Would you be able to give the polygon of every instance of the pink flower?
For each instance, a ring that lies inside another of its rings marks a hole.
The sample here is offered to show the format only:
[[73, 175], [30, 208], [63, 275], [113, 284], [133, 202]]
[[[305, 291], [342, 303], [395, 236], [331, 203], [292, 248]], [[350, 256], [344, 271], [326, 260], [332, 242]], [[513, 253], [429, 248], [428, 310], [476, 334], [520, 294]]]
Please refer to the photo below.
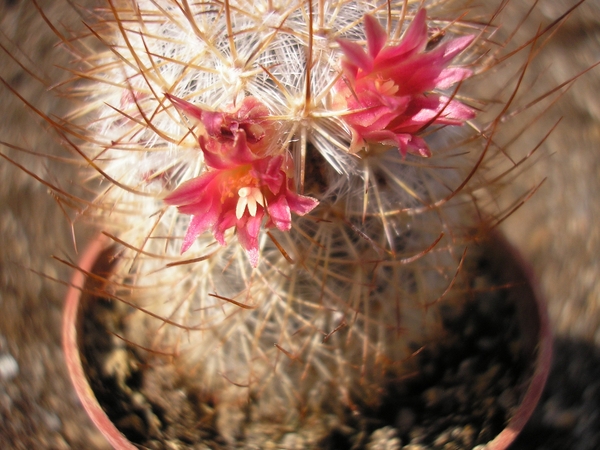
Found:
[[268, 119], [269, 110], [253, 97], [247, 97], [236, 111], [230, 113], [205, 111], [181, 99], [168, 95], [169, 99], [185, 114], [200, 121], [199, 143], [209, 170], [198, 177], [184, 182], [164, 199], [167, 204], [177, 206], [180, 213], [190, 214], [192, 218], [183, 242], [181, 252], [187, 251], [199, 235], [210, 229], [221, 246], [225, 244], [224, 233], [235, 226], [239, 242], [245, 250], [253, 267], [258, 265], [258, 239], [263, 220], [266, 216], [265, 227], [287, 231], [291, 230], [291, 212], [304, 216], [319, 204], [317, 200], [295, 193], [292, 176], [293, 162], [289, 154], [269, 154], [269, 143], [266, 137], [274, 134], [274, 123]]
[[367, 42], [367, 52], [357, 43], [345, 40], [338, 41], [345, 56], [342, 62], [343, 77], [336, 85], [336, 96], [333, 107], [350, 111], [343, 118], [352, 130], [351, 152], [356, 152], [371, 142], [398, 147], [403, 156], [408, 152], [430, 157], [430, 151], [425, 141], [417, 134], [431, 124], [450, 125], [459, 125], [474, 117], [474, 111], [462, 103], [449, 97], [431, 92], [435, 89], [446, 89], [470, 76], [472, 72], [467, 68], [447, 67], [451, 60], [470, 44], [475, 36], [465, 36], [448, 41], [430, 51], [426, 51], [428, 41], [425, 9], [420, 9], [407, 29], [400, 43], [394, 46], [387, 46], [387, 33], [375, 18], [367, 15], [364, 19]]

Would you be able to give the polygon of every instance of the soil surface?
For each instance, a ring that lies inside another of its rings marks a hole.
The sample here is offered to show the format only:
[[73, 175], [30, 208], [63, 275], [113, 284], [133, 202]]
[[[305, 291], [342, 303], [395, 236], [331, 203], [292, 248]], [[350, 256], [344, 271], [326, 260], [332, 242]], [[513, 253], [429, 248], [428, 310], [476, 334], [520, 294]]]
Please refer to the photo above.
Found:
[[[521, 450], [595, 450], [600, 448], [600, 263], [600, 203], [597, 198], [600, 187], [600, 103], [600, 73], [597, 68], [583, 76], [562, 98], [559, 106], [543, 118], [550, 127], [562, 116], [563, 120], [545, 145], [547, 157], [536, 165], [529, 177], [547, 180], [532, 199], [503, 224], [503, 228], [534, 267], [547, 298], [556, 341], [553, 367], [544, 397], [529, 424], [513, 448]], [[90, 423], [68, 380], [60, 345], [60, 324], [64, 286], [39, 274], [67, 281], [70, 272], [50, 256], [77, 259], [70, 231], [70, 225], [59, 205], [45, 188], [4, 160], [0, 160], [0, 353], [0, 446], [7, 449], [28, 450], [109, 449], [108, 445]], [[0, 45], [19, 57], [20, 65], [0, 49], [0, 77], [44, 111], [61, 114], [60, 102], [47, 93], [46, 87], [27, 73], [23, 66], [44, 79], [55, 79], [67, 57], [55, 48], [56, 39], [30, 0], [0, 0]], [[597, 62], [600, 54], [600, 0], [588, 0], [575, 12], [545, 48], [544, 54], [530, 69], [536, 76], [542, 72], [559, 84]], [[60, 144], [49, 139], [44, 126], [4, 85], [0, 83], [0, 141], [60, 155]], [[541, 0], [533, 13], [528, 34], [575, 4], [575, 0]], [[65, 26], [80, 24], [81, 19], [66, 0], [39, 0], [41, 6], [53, 22]], [[54, 164], [25, 157], [20, 161], [37, 167], [39, 172], [65, 183], [72, 177], [63, 164], [59, 173]], [[529, 7], [529, 1], [512, 1], [519, 18]], [[20, 155], [1, 143], [0, 151], [17, 159]], [[515, 192], [525, 193], [530, 181], [523, 179], [523, 185], [515, 184]], [[86, 236], [77, 236], [78, 249], [85, 248]], [[387, 439], [385, 429], [379, 434]]]

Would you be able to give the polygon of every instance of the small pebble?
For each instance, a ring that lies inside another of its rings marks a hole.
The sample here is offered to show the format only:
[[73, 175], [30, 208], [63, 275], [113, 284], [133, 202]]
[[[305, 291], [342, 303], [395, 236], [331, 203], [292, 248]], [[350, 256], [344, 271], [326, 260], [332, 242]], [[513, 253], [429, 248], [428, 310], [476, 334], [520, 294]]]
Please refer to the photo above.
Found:
[[305, 440], [300, 433], [287, 433], [283, 438], [281, 444], [282, 448], [289, 450], [302, 450], [307, 448]]
[[450, 436], [448, 431], [443, 431], [445, 432], [440, 433], [434, 442], [434, 446], [439, 447], [443, 446], [444, 445], [450, 440]]
[[371, 434], [369, 442], [367, 445], [367, 450], [398, 450], [401, 448], [402, 444], [401, 440], [397, 437], [397, 433], [395, 429], [391, 426], [387, 426], [376, 430]]
[[420, 446], [424, 438], [427, 434], [426, 430], [422, 427], [418, 426], [416, 426], [410, 431], [409, 436], [410, 440], [410, 444], [415, 446], [415, 449]]
[[476, 432], [473, 426], [469, 424], [467, 424], [467, 425], [463, 427], [461, 436], [462, 436], [463, 441], [467, 447], [471, 447], [475, 438]]
[[62, 427], [62, 423], [59, 416], [53, 412], [48, 411], [44, 409], [40, 408], [39, 412], [42, 419], [44, 423], [49, 430], [56, 431], [60, 430]]
[[10, 381], [18, 375], [19, 371], [19, 367], [17, 362], [13, 356], [9, 354], [5, 353], [5, 354], [0, 355], [0, 378], [6, 381]]

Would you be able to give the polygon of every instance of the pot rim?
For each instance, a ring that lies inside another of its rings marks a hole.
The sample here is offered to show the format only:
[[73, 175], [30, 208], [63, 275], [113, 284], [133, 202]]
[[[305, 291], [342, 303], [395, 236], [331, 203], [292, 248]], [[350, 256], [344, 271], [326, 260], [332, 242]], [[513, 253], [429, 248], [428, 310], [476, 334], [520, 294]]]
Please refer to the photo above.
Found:
[[[502, 233], [493, 231], [490, 236], [494, 241], [494, 248], [501, 247], [500, 251], [504, 253], [503, 258], [512, 261], [512, 270], [526, 282], [525, 289], [529, 291], [537, 314], [538, 324], [537, 337], [536, 341], [534, 370], [527, 388], [515, 413], [501, 432], [485, 446], [485, 450], [504, 450], [509, 448], [528, 422], [541, 399], [552, 365], [553, 343], [553, 337], [545, 298], [541, 292], [539, 283], [532, 267], [524, 258], [522, 254], [512, 245]], [[527, 305], [516, 302], [522, 325], [524, 321], [531, 322]]]
[[91, 270], [102, 251], [106, 248], [107, 240], [103, 234], [93, 240], [84, 252], [78, 264], [78, 268], [73, 275], [65, 299], [62, 327], [62, 337], [63, 351], [69, 375], [77, 395], [88, 415], [98, 429], [115, 449], [122, 450], [138, 450], [135, 446], [117, 429], [99, 404], [84, 372], [78, 347], [78, 338], [77, 321], [80, 301], [84, 288], [87, 275]]

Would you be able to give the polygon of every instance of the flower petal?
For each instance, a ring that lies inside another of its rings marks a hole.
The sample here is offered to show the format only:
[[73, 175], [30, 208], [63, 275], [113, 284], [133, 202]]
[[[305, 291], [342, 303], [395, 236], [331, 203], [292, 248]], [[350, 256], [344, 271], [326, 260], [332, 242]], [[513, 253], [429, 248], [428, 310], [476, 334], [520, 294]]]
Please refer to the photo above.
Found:
[[244, 218], [238, 221], [237, 226], [238, 240], [246, 252], [252, 267], [257, 267], [259, 258], [258, 243], [258, 236], [260, 231], [263, 215], [262, 209], [260, 210], [255, 217]]
[[200, 176], [187, 181], [183, 183], [172, 192], [164, 198], [164, 202], [169, 205], [184, 205], [192, 203], [202, 198], [205, 194], [208, 187], [218, 174], [215, 172], [208, 172]]
[[386, 30], [382, 26], [377, 19], [370, 15], [365, 15], [364, 20], [365, 34], [366, 34], [368, 50], [370, 56], [375, 58], [381, 50], [386, 44], [388, 36]]
[[358, 67], [364, 71], [368, 72], [372, 70], [373, 64], [372, 58], [367, 55], [362, 47], [358, 44], [354, 42], [344, 39], [338, 39], [337, 41], [347, 59], [347, 64], [354, 65]]
[[395, 46], [389, 46], [379, 53], [374, 64], [379, 67], [385, 67], [397, 63], [400, 58], [406, 58], [412, 55], [425, 50], [427, 45], [427, 34], [426, 13], [426, 9], [420, 9], [417, 13], [402, 37], [400, 43]]
[[195, 241], [198, 236], [210, 228], [216, 221], [218, 212], [214, 211], [209, 211], [208, 213], [200, 215], [192, 216], [191, 220], [185, 235], [181, 249], [181, 254], [185, 253]]
[[465, 49], [469, 46], [475, 37], [474, 35], [468, 35], [466, 36], [462, 36], [451, 40], [441, 46], [444, 50], [443, 55], [443, 60], [444, 64], [448, 62]]
[[353, 97], [348, 100], [348, 108], [354, 112], [345, 116], [346, 121], [352, 126], [359, 128], [363, 128], [368, 131], [379, 129], [384, 129], [390, 122], [403, 113], [408, 106], [411, 99], [409, 96], [394, 96], [384, 95], [376, 91], [375, 86], [366, 86], [357, 93], [359, 102], [356, 101]]
[[288, 191], [286, 197], [287, 202], [291, 211], [298, 215], [302, 216], [311, 211], [319, 204], [319, 201], [311, 197], [300, 195], [290, 191]]
[[193, 104], [184, 100], [174, 96], [166, 92], [165, 95], [174, 105], [177, 109], [183, 112], [190, 117], [203, 121], [204, 119], [204, 110]]
[[276, 201], [272, 202], [267, 205], [267, 210], [269, 215], [270, 221], [275, 227], [282, 231], [289, 231], [291, 228], [291, 211], [287, 200], [285, 196], [279, 196]]
[[206, 213], [211, 207], [214, 207], [215, 203], [213, 196], [207, 195], [195, 202], [188, 204], [178, 205], [177, 207], [179, 212], [183, 214], [196, 215], [202, 215]]
[[224, 238], [224, 233], [229, 229], [236, 226], [238, 221], [233, 211], [230, 210], [220, 215], [213, 229], [213, 233], [215, 238], [220, 245], [226, 245], [226, 242]]
[[255, 178], [259, 180], [261, 185], [265, 185], [273, 194], [277, 195], [280, 191], [285, 179], [285, 174], [282, 170], [282, 165], [284, 161], [284, 156], [280, 155], [273, 157], [269, 157], [258, 160], [253, 163], [252, 173]]
[[429, 148], [424, 139], [418, 136], [411, 135], [411, 139], [408, 141], [406, 151], [412, 154], [415, 154], [419, 156], [427, 158], [431, 156], [431, 152]]
[[442, 70], [438, 77], [434, 80], [435, 84], [438, 89], [446, 89], [457, 83], [462, 81], [466, 79], [472, 75], [472, 71], [468, 69], [462, 68], [449, 68]]
[[441, 115], [446, 124], [460, 125], [466, 121], [475, 117], [475, 111], [461, 102], [444, 96], [440, 96], [440, 100], [444, 105], [443, 111]]

